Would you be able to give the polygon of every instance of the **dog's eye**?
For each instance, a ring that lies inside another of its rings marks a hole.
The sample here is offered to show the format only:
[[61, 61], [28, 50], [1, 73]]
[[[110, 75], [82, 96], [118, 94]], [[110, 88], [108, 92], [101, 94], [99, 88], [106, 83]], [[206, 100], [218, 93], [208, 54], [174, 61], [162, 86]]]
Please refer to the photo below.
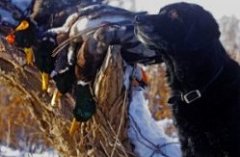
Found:
[[179, 17], [179, 16], [178, 12], [174, 9], [175, 10], [170, 10], [168, 13], [169, 17], [173, 20], [180, 18]]

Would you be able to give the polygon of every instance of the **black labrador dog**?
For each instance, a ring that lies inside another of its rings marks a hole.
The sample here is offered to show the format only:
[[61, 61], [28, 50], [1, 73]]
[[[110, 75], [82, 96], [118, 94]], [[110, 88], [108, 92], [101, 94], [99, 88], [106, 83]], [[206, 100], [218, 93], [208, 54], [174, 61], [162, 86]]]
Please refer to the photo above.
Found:
[[174, 117], [179, 134], [183, 155], [185, 157], [240, 157], [240, 66], [228, 56], [219, 39], [220, 35], [218, 24], [211, 14], [200, 6], [195, 4], [183, 3], [175, 3], [162, 8], [158, 15], [149, 15], [137, 16], [135, 20], [135, 33], [139, 40], [148, 47], [157, 51], [161, 54], [163, 59], [167, 66], [168, 76], [168, 81], [172, 90], [172, 96], [171, 100]]

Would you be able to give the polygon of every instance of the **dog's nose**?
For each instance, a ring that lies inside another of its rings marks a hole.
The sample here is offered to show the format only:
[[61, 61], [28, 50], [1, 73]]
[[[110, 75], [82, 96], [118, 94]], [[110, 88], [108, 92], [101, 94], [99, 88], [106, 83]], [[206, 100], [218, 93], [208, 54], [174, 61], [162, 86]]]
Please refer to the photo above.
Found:
[[137, 23], [139, 23], [141, 21], [141, 17], [138, 15], [139, 16], [135, 16], [135, 20], [133, 20]]
[[141, 23], [141, 18], [142, 20], [141, 16], [135, 16], [135, 18], [134, 23], [137, 24]]
[[135, 16], [135, 20], [137, 23], [140, 19], [140, 17], [139, 16]]

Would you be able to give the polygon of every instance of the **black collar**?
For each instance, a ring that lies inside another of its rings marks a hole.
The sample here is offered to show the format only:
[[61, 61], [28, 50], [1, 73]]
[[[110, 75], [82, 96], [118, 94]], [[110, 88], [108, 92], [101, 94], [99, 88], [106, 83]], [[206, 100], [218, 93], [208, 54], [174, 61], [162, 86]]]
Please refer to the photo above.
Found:
[[213, 82], [219, 77], [223, 70], [224, 66], [221, 66], [217, 72], [214, 76], [204, 87], [197, 89], [195, 89], [185, 93], [184, 92], [180, 92], [180, 95], [175, 96], [171, 98], [170, 98], [169, 102], [171, 105], [171, 102], [175, 100], [180, 98], [183, 101], [188, 104], [190, 104], [199, 99], [203, 96], [202, 95]]

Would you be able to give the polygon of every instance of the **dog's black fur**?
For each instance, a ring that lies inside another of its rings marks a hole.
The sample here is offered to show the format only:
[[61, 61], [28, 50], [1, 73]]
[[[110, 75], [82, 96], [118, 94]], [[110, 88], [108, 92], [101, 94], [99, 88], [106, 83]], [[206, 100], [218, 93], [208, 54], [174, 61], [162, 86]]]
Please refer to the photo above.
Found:
[[[184, 157], [240, 157], [240, 66], [228, 56], [219, 39], [220, 34], [217, 22], [210, 13], [198, 5], [186, 3], [176, 3], [167, 6], [161, 9], [158, 15], [148, 15], [136, 17], [135, 24], [135, 32], [140, 41], [150, 48], [156, 50], [163, 55], [162, 57], [167, 66], [168, 75], [168, 80], [173, 92], [172, 107], [175, 120], [179, 133], [180, 140]], [[202, 97], [190, 103], [188, 103], [182, 99], [183, 95], [195, 89], [200, 89]]]

